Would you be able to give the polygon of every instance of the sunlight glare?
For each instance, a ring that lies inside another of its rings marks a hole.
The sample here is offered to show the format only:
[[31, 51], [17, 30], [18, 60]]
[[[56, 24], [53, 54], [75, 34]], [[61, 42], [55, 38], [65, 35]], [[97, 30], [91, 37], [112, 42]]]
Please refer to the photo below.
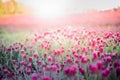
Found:
[[36, 8], [35, 6], [36, 10], [36, 14], [40, 16], [40, 17], [47, 18], [53, 18], [60, 17], [64, 15], [65, 15], [65, 6], [66, 8], [65, 2], [56, 0], [44, 0], [39, 2], [41, 3], [38, 5], [35, 4]]

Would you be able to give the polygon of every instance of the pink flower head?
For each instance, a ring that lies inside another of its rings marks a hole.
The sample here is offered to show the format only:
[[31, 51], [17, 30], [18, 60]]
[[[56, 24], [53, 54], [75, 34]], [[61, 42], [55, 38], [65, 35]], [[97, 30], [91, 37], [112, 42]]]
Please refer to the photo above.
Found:
[[120, 64], [118, 60], [114, 61], [114, 66], [115, 68], [119, 66], [120, 66]]
[[68, 63], [72, 63], [72, 59], [69, 57], [68, 56], [67, 61]]
[[47, 65], [45, 69], [47, 71], [49, 71], [53, 68], [51, 66]]
[[98, 69], [102, 69], [103, 68], [103, 64], [102, 61], [98, 61], [97, 64]]
[[39, 57], [38, 53], [35, 53], [33, 54], [34, 58], [38, 58]]
[[81, 58], [81, 62], [83, 63], [87, 63], [89, 61], [87, 57], [83, 56]]
[[42, 63], [39, 59], [37, 63], [39, 64], [37, 65], [39, 65], [43, 64]]
[[25, 60], [27, 56], [26, 57], [26, 53], [23, 57]]
[[66, 67], [65, 69], [64, 67], [64, 72], [67, 76], [69, 74], [70, 68]]
[[74, 65], [70, 68], [70, 72], [69, 70], [71, 76], [74, 76], [75, 75], [77, 71], [77, 67]]
[[31, 74], [31, 70], [30, 69], [26, 71], [26, 74], [29, 75]]
[[6, 69], [4, 69], [3, 72], [4, 74], [8, 74], [10, 72]]
[[56, 65], [52, 65], [52, 68], [51, 66], [52, 71], [57, 71], [57, 66]]
[[48, 76], [44, 76], [43, 75], [42, 80], [50, 80], [52, 79]]
[[108, 69], [106, 69], [102, 71], [102, 76], [107, 77], [110, 72], [110, 69], [106, 68]]
[[48, 57], [47, 56], [47, 53], [44, 53], [44, 58]]
[[28, 60], [30, 62], [34, 61], [33, 60], [32, 57], [29, 57]]
[[47, 59], [50, 63], [52, 61], [52, 57], [50, 56], [49, 55]]
[[83, 76], [85, 74], [85, 70], [84, 69], [80, 67], [79, 70]]
[[28, 68], [32, 68], [32, 64], [30, 64], [32, 63], [28, 64]]
[[24, 50], [21, 50], [21, 54], [24, 54]]
[[21, 66], [24, 65], [24, 61], [20, 61], [20, 64]]
[[86, 53], [87, 51], [85, 47], [83, 48], [82, 49], [82, 53]]
[[90, 71], [94, 74], [97, 74], [98, 73], [98, 69], [97, 65], [93, 64], [90, 64], [89, 67]]
[[93, 55], [92, 60], [96, 60], [98, 57], [98, 53], [97, 52], [93, 52]]
[[33, 73], [32, 76], [32, 80], [38, 80], [39, 77], [37, 73]]
[[112, 60], [111, 56], [108, 56], [106, 59], [107, 62], [111, 62]]
[[104, 48], [105, 47], [99, 47], [99, 51], [102, 52], [103, 52]]
[[79, 56], [76, 52], [74, 55], [75, 58], [78, 58]]

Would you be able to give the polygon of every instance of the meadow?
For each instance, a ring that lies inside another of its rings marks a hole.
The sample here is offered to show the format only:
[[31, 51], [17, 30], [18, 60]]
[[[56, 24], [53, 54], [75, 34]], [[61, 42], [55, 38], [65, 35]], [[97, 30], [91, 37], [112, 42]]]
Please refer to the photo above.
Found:
[[99, 27], [95, 29], [89, 28], [82, 28], [66, 27], [64, 28], [54, 29], [42, 32], [41, 33], [37, 32], [19, 31], [17, 32], [9, 31], [2, 29], [0, 31], [0, 80], [120, 80], [120, 36], [119, 27], [111, 27], [109, 30], [107, 27], [101, 28], [103, 27]]

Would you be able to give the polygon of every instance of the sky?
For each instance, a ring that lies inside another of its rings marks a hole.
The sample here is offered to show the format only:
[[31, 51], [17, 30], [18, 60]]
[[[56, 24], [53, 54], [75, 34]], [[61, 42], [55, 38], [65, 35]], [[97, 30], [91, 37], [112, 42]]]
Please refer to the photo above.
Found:
[[30, 5], [35, 6], [33, 5], [37, 6], [41, 4], [43, 2], [41, 1], [46, 1], [46, 3], [48, 3], [53, 2], [51, 3], [55, 2], [54, 3], [58, 2], [64, 5], [67, 5], [64, 7], [66, 7], [74, 9], [76, 8], [78, 10], [85, 9], [94, 8], [100, 10], [104, 10], [112, 8], [119, 6], [120, 6], [120, 0], [15, 0], [22, 3], [26, 5]]
[[115, 8], [119, 6], [120, 6], [120, 0], [15, 0], [25, 5], [27, 5], [33, 7], [35, 10], [36, 8], [37, 14], [38, 14], [42, 16], [46, 16], [47, 14], [47, 17], [54, 16], [54, 17], [59, 16], [61, 16], [67, 14], [76, 13], [80, 13], [85, 12], [91, 10], [106, 10]]
[[[30, 6], [34, 8], [37, 12], [39, 14], [43, 16], [59, 16], [64, 15], [68, 13], [68, 14], [71, 13], [76, 13], [85, 12], [89, 10], [106, 10], [115, 8], [119, 6], [120, 6], [120, 0], [16, 0], [16, 1], [21, 3], [27, 6]], [[3, 0], [6, 1], [8, 0]]]

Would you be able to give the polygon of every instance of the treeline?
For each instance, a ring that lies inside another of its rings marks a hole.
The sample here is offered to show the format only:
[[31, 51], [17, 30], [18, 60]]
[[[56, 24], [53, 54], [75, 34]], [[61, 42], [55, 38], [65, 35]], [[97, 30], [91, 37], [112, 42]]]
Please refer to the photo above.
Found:
[[14, 0], [9, 0], [5, 2], [4, 2], [1, 0], [0, 1], [0, 16], [5, 15], [10, 15], [15, 14], [24, 13], [25, 12], [24, 8], [26, 7], [23, 7], [23, 5], [19, 3]]

